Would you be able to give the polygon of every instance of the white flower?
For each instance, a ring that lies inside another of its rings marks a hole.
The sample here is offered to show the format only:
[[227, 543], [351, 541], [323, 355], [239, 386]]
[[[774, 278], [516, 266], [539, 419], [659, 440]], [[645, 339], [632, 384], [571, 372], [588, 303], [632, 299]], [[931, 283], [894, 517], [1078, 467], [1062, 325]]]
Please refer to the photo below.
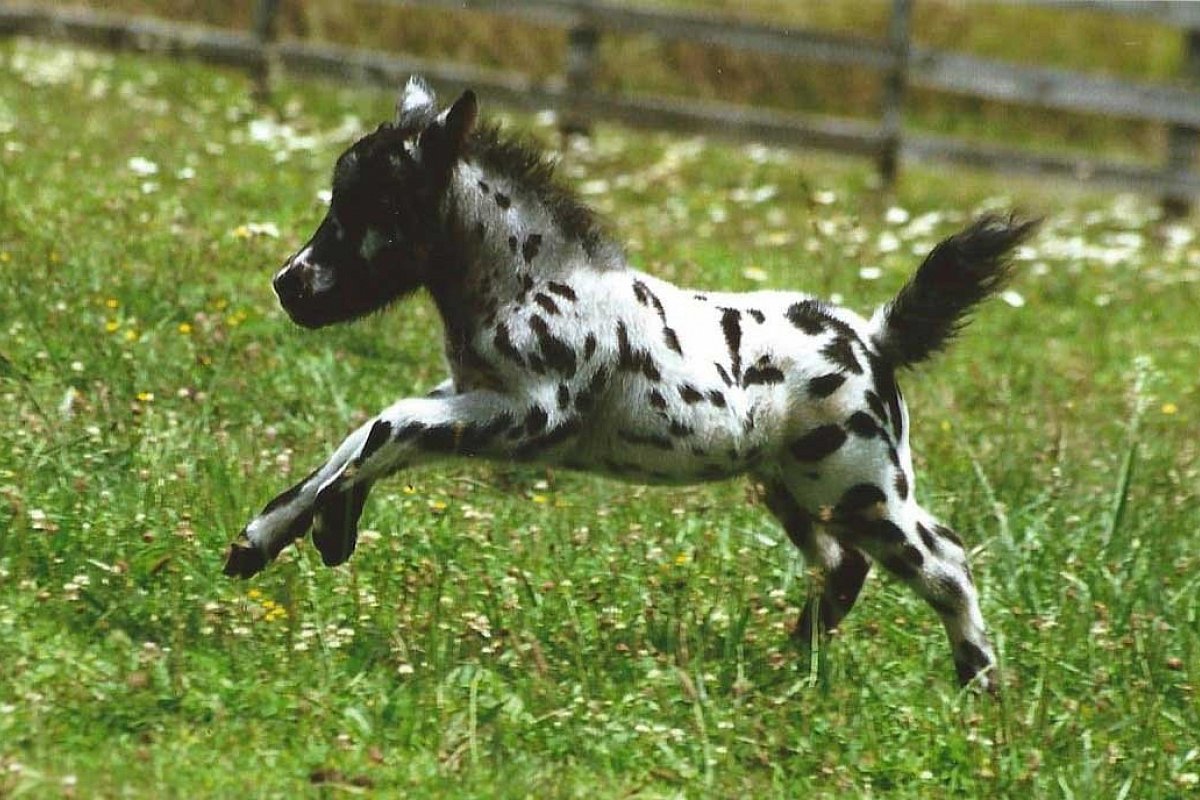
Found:
[[609, 190], [609, 186], [608, 182], [602, 179], [595, 179], [584, 182], [579, 188], [580, 193], [586, 195], [596, 195], [605, 193]]
[[1014, 308], [1020, 308], [1026, 305], [1026, 302], [1022, 295], [1013, 290], [1005, 290], [1000, 296], [1005, 303]]
[[879, 236], [878, 245], [878, 249], [880, 253], [889, 253], [894, 252], [900, 248], [900, 240], [891, 232], [886, 231]]
[[902, 208], [893, 206], [887, 209], [885, 216], [885, 220], [888, 224], [897, 225], [901, 225], [908, 221], [910, 216], [908, 211]]
[[154, 162], [141, 156], [134, 156], [129, 159], [127, 163], [128, 168], [137, 175], [143, 177], [157, 174], [159, 170], [158, 165]]
[[882, 276], [883, 272], [881, 268], [872, 266], [864, 267], [859, 270], [859, 277], [864, 280], [877, 280]]

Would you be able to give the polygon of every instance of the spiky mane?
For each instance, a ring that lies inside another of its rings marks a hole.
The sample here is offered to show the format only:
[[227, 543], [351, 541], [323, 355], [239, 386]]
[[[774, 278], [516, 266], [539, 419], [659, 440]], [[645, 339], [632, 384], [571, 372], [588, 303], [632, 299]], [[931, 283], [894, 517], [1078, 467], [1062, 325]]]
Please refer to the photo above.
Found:
[[540, 146], [530, 139], [507, 133], [496, 123], [484, 123], [476, 129], [468, 144], [468, 157], [477, 161], [482, 167], [508, 178], [542, 201], [564, 236], [580, 240], [588, 255], [593, 255], [602, 243], [612, 244], [607, 227], [597, 214], [579, 198], [576, 192], [562, 183], [556, 176], [556, 160], [545, 154]]

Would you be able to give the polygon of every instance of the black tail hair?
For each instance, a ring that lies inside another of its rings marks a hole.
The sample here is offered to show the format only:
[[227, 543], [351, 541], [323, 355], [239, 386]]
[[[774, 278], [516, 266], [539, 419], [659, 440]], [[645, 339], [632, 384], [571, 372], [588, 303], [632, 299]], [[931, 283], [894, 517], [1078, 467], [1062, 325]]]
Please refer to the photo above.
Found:
[[937, 245], [894, 299], [877, 313], [874, 321], [874, 343], [883, 359], [898, 368], [921, 362], [944, 348], [967, 323], [970, 314], [977, 305], [1002, 289], [1011, 274], [1009, 256], [1012, 250], [1031, 235], [1040, 223], [1040, 219], [1022, 219], [1015, 215], [1004, 216], [989, 214], [978, 218], [967, 228]]

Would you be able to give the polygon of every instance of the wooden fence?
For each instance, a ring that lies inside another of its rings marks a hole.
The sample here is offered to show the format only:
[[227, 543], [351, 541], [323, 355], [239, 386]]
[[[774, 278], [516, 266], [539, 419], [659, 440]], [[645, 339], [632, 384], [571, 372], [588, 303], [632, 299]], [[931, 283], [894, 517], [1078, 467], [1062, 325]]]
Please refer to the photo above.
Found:
[[[916, 46], [909, 37], [913, 0], [894, 0], [886, 41], [742, 22], [693, 13], [659, 11], [594, 0], [372, 0], [401, 7], [431, 7], [517, 17], [532, 24], [562, 29], [567, 35], [568, 57], [564, 76], [542, 82], [520, 74], [307, 41], [277, 39], [273, 28], [281, 0], [257, 0], [252, 30], [245, 32], [186, 25], [145, 17], [128, 18], [84, 9], [0, 4], [0, 34], [50, 37], [90, 45], [185, 56], [247, 69], [262, 93], [273, 68], [395, 88], [410, 72], [422, 72], [435, 86], [452, 91], [471, 86], [500, 102], [525, 109], [556, 109], [566, 129], [583, 130], [595, 119], [788, 146], [825, 148], [875, 159], [886, 184], [893, 182], [903, 161], [939, 161], [999, 171], [1064, 177], [1157, 194], [1171, 214], [1186, 213], [1200, 188], [1200, 2], [1025, 0], [1026, 4], [1145, 16], [1180, 29], [1187, 45], [1183, 76], [1189, 87], [1141, 83], [1056, 69], [1021, 65]], [[594, 89], [600, 36], [615, 33], [638, 33], [800, 60], [873, 69], [882, 75], [884, 89], [878, 122], [817, 116], [678, 97], [611, 94]], [[908, 86], [917, 86], [1006, 103], [1165, 123], [1169, 127], [1168, 150], [1160, 164], [1131, 164], [1001, 147], [904, 130], [902, 114]]]

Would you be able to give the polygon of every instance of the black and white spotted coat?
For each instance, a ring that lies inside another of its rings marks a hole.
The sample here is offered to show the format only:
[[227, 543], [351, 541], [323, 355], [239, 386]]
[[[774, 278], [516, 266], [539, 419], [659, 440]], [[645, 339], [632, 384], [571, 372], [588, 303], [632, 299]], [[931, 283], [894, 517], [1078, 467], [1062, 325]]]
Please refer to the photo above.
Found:
[[[800, 637], [836, 627], [851, 608], [873, 560], [917, 591], [942, 616], [960, 679], [988, 685], [993, 660], [962, 542], [917, 502], [905, 405], [895, 379], [897, 369], [927, 357], [951, 337], [972, 307], [1001, 285], [1005, 254], [1028, 234], [1033, 224], [989, 216], [936, 248], [897, 298], [868, 319], [805, 294], [777, 291], [726, 293], [681, 288], [629, 267], [621, 252], [570, 194], [553, 182], [541, 157], [490, 129], [476, 130], [473, 94], [437, 115], [431, 89], [414, 80], [400, 99], [398, 121], [358, 143], [339, 160], [330, 215], [312, 241], [286, 264], [274, 281], [283, 305], [298, 322], [315, 327], [362, 313], [416, 287], [429, 289], [443, 317], [451, 379], [427, 396], [400, 399], [350, 435], [321, 467], [266, 506], [233, 545], [225, 571], [248, 577], [309, 528], [326, 564], [342, 563], [353, 552], [359, 515], [372, 482], [398, 470], [446, 456], [470, 456], [594, 471], [632, 482], [689, 483], [748, 475], [762, 483], [767, 506], [825, 580], [798, 625]], [[337, 296], [337, 285], [346, 289], [406, 269], [411, 279], [359, 293], [379, 302]], [[386, 215], [373, 212], [365, 183], [376, 193], [396, 193]]]

